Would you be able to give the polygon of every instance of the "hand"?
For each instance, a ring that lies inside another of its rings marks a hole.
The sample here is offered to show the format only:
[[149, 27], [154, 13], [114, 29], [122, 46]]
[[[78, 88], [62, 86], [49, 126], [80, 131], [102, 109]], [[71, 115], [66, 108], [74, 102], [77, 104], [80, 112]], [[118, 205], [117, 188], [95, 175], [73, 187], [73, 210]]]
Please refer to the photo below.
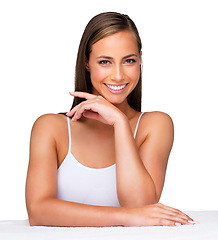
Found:
[[117, 120], [121, 117], [125, 117], [125, 115], [117, 108], [116, 107], [101, 96], [99, 96], [92, 94], [84, 92], [70, 92], [70, 95], [75, 97], [86, 98], [87, 100], [81, 103], [74, 107], [71, 111], [67, 113], [67, 116], [73, 116], [72, 121], [75, 121], [79, 119], [83, 116], [89, 118], [94, 119], [106, 124], [113, 125], [114, 125]]
[[159, 225], [166, 226], [176, 226], [184, 224], [185, 225], [192, 225], [198, 223], [194, 221], [190, 217], [178, 210], [164, 205], [162, 204], [159, 203], [155, 204], [149, 205], [142, 207], [127, 209], [127, 210], [129, 214], [126, 220], [126, 222], [125, 226], [161, 226]]

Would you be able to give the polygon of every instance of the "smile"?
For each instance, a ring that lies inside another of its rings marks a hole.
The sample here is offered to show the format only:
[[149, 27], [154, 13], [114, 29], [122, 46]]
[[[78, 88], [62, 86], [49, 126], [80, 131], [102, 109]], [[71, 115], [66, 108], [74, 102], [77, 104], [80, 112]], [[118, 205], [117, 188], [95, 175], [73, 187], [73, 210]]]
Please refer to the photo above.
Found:
[[128, 84], [118, 85], [120, 86], [114, 85], [105, 84], [107, 87], [115, 91], [118, 91], [124, 89], [127, 85]]

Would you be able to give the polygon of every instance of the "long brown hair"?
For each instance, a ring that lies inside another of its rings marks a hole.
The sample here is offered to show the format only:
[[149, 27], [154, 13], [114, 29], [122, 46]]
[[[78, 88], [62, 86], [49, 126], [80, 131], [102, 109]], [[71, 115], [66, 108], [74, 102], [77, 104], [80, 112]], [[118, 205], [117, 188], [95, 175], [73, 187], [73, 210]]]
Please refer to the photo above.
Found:
[[[133, 21], [126, 15], [114, 12], [106, 12], [97, 15], [90, 20], [85, 29], [81, 39], [78, 51], [76, 64], [75, 75], [75, 91], [80, 91], [85, 92], [92, 93], [92, 85], [89, 72], [86, 68], [86, 64], [89, 60], [89, 56], [91, 52], [91, 46], [101, 39], [112, 34], [120, 32], [120, 31], [129, 30], [133, 33], [136, 38], [138, 47], [139, 53], [140, 54], [142, 46], [141, 40], [137, 29]], [[127, 98], [128, 103], [133, 109], [137, 111], [141, 111], [141, 100], [142, 84], [141, 67], [140, 70], [140, 75], [138, 83], [133, 91], [129, 95]], [[73, 104], [71, 109], [86, 99], [79, 98], [75, 97]]]

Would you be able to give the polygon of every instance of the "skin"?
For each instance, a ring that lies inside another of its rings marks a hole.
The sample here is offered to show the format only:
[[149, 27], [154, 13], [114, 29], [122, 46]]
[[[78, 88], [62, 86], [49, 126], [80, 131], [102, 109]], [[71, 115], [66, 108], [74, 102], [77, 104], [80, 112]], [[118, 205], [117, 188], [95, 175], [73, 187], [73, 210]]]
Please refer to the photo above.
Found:
[[[30, 145], [30, 157], [26, 188], [26, 199], [30, 225], [63, 226], [141, 226], [160, 225], [175, 226], [179, 224], [194, 224], [193, 219], [176, 209], [158, 203], [162, 192], [168, 159], [173, 143], [173, 124], [171, 119], [167, 114], [160, 112], [143, 113], [135, 140], [133, 135], [140, 113], [132, 109], [127, 102], [127, 97], [137, 84], [140, 72], [141, 55], [138, 51], [137, 44], [133, 34], [129, 31], [123, 31], [103, 38], [93, 45], [87, 68], [90, 73], [93, 89], [92, 94], [81, 92], [70, 92], [71, 95], [87, 99], [69, 112], [67, 116], [73, 116], [71, 123], [72, 145], [73, 154], [79, 162], [86, 166], [94, 168], [104, 168], [116, 163], [117, 179], [117, 193], [121, 207], [107, 207], [95, 206], [63, 201], [57, 198], [57, 169], [63, 161], [68, 152], [68, 137], [66, 117], [62, 115], [48, 114], [37, 119], [32, 130]], [[112, 85], [128, 84], [121, 93], [111, 93], [104, 83]]]

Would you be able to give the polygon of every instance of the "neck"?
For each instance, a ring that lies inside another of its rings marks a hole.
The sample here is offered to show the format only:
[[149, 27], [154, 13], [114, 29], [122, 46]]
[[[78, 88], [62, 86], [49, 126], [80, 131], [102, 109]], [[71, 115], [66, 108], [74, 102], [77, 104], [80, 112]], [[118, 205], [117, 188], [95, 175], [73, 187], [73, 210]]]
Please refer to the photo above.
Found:
[[125, 101], [119, 104], [114, 104], [114, 106], [115, 106], [126, 115], [128, 119], [131, 119], [134, 115], [136, 112], [135, 110], [130, 107], [127, 101], [127, 98]]

